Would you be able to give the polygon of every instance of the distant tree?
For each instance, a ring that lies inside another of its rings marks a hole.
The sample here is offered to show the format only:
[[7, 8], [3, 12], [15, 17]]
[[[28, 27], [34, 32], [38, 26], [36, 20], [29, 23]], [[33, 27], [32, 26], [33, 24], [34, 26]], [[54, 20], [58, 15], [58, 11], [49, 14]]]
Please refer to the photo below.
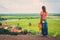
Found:
[[2, 21], [1, 15], [0, 17], [0, 21]]
[[0, 23], [0, 26], [2, 26], [2, 23]]
[[0, 28], [2, 28], [2, 23], [0, 21]]

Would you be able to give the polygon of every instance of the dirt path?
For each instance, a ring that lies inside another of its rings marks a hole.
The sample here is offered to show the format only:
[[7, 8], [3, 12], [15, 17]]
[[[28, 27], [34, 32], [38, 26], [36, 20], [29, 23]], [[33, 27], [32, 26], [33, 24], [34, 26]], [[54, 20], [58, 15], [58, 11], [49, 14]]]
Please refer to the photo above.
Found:
[[43, 37], [39, 35], [32, 35], [28, 34], [30, 35], [26, 34], [28, 35], [0, 35], [0, 40], [60, 40], [60, 37], [53, 37], [49, 36], [47, 37]]

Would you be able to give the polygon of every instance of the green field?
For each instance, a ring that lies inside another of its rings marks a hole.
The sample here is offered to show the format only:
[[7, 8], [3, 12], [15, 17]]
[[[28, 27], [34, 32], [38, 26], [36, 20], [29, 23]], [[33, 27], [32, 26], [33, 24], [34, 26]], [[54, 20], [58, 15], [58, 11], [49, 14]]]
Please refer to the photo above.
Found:
[[[38, 18], [36, 19], [11, 19], [3, 21], [2, 22], [4, 25], [6, 22], [11, 26], [17, 26], [17, 23], [19, 23], [19, 27], [22, 27], [23, 30], [28, 30], [32, 32], [34, 34], [41, 34], [41, 29], [39, 32], [38, 25], [39, 21], [40, 23], [40, 19]], [[60, 36], [60, 20], [51, 19], [47, 19], [48, 25], [48, 35], [51, 36], [55, 36], [53, 37]], [[29, 24], [30, 23], [33, 25], [29, 26]]]

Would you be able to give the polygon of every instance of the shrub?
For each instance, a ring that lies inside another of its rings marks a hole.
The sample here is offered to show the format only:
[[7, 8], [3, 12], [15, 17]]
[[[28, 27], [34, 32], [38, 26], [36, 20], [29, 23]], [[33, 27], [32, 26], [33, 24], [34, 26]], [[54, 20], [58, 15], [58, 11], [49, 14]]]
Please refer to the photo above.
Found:
[[0, 34], [9, 34], [10, 33], [9, 30], [3, 29], [4, 28], [0, 28]]
[[22, 27], [18, 27], [18, 30], [22, 30]]
[[18, 33], [16, 32], [11, 32], [8, 34], [13, 35], [18, 35]]
[[21, 32], [23, 34], [27, 34], [28, 32], [29, 31], [25, 30]]
[[30, 30], [31, 34], [35, 35], [36, 33], [36, 31], [31, 31]]

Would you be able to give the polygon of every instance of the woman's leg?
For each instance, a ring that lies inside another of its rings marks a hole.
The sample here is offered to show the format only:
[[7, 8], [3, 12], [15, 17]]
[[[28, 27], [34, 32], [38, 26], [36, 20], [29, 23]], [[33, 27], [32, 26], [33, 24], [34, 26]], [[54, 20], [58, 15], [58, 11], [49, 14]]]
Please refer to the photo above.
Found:
[[42, 35], [44, 36], [48, 35], [48, 33], [47, 22], [45, 21], [46, 22], [42, 24]]

